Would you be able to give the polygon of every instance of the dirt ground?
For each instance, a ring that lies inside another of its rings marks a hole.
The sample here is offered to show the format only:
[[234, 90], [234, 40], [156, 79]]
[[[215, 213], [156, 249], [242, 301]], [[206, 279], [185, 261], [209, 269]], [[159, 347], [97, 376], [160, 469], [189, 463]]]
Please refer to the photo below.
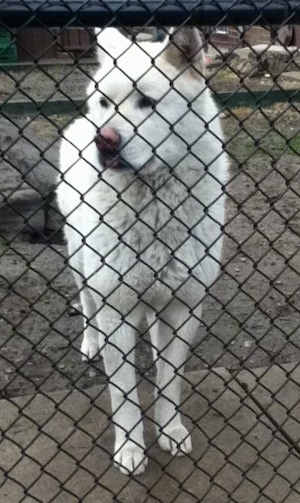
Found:
[[[273, 362], [282, 363], [298, 361], [300, 356], [299, 310], [300, 306], [299, 274], [300, 270], [300, 214], [299, 210], [300, 178], [300, 152], [299, 109], [297, 105], [282, 104], [258, 111], [246, 107], [223, 112], [222, 118], [227, 140], [225, 147], [231, 158], [230, 174], [227, 186], [227, 213], [226, 236], [220, 277], [206, 297], [203, 314], [203, 323], [187, 364], [188, 369], [207, 368], [221, 366], [229, 368], [250, 368], [268, 365]], [[105, 380], [101, 362], [92, 364], [81, 363], [79, 351], [83, 319], [79, 316], [70, 316], [70, 305], [76, 297], [76, 290], [71, 273], [66, 266], [66, 249], [64, 245], [31, 244], [21, 232], [27, 221], [40, 229], [44, 223], [40, 197], [22, 181], [18, 171], [1, 161], [0, 180], [0, 387], [3, 397], [21, 395], [39, 390], [44, 391], [88, 386]], [[28, 92], [36, 99], [46, 99], [56, 91], [52, 77], [61, 78], [61, 93], [73, 97], [83, 96], [86, 78], [79, 70], [75, 71], [78, 86], [68, 74], [71, 68], [66, 65], [55, 70], [48, 70], [44, 82], [27, 70], [0, 80], [0, 96], [2, 100], [9, 98], [11, 90], [7, 82], [21, 82], [13, 99]], [[52, 141], [73, 117], [66, 115], [48, 117], [11, 117], [33, 139], [39, 137]], [[148, 339], [143, 334], [145, 328], [141, 326], [141, 335], [137, 342], [137, 365], [139, 373], [146, 376], [154, 373]]]
[[299, 90], [299, 79], [293, 79], [290, 74], [283, 74], [274, 80], [269, 73], [260, 76], [239, 78], [241, 77], [225, 65], [224, 68], [216, 68], [208, 70], [207, 75], [207, 81], [210, 88], [217, 92], [235, 92], [239, 91], [244, 92], [266, 91], [277, 90]]

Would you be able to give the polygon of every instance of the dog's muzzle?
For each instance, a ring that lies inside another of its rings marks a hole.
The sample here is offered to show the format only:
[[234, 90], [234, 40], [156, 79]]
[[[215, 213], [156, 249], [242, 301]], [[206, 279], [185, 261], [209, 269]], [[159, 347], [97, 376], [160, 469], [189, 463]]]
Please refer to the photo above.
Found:
[[98, 130], [95, 138], [95, 142], [99, 152], [101, 164], [106, 168], [115, 169], [122, 169], [128, 167], [124, 162], [120, 156], [121, 144], [121, 136], [117, 130], [111, 127], [105, 127]]

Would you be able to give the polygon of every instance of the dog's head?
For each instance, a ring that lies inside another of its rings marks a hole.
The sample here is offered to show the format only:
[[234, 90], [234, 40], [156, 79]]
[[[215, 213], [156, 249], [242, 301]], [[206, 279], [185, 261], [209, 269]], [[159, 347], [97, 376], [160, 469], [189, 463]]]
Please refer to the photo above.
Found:
[[89, 114], [98, 130], [95, 140], [97, 145], [102, 166], [111, 169], [126, 169], [145, 174], [154, 173], [159, 168], [166, 169], [175, 167], [191, 152], [191, 148], [196, 144], [204, 127], [204, 120], [199, 115], [199, 99], [205, 109], [203, 70], [202, 41], [196, 28], [184, 28], [177, 31], [173, 30], [164, 42], [144, 42], [134, 43], [122, 35], [114, 28], [109, 28], [97, 33], [97, 57], [100, 64], [100, 68], [88, 88], [88, 104]]

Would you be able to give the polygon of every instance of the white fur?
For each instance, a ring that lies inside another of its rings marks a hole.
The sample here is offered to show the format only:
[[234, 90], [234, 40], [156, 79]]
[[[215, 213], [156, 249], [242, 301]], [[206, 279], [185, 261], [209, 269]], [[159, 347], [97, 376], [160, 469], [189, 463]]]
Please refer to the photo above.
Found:
[[[180, 62], [180, 68], [176, 68], [174, 56], [164, 42], [134, 45], [111, 28], [100, 32], [99, 41], [104, 49], [115, 57], [121, 53], [115, 66], [112, 58], [99, 48], [98, 56], [101, 66], [88, 90], [88, 115], [76, 121], [66, 131], [61, 147], [61, 183], [57, 191], [60, 207], [67, 220], [66, 230], [71, 266], [81, 293], [81, 301], [87, 322], [82, 345], [83, 358], [92, 359], [101, 350], [110, 385], [115, 433], [115, 462], [124, 473], [142, 473], [147, 463], [140, 410], [136, 387], [134, 360], [135, 338], [140, 317], [147, 316], [157, 371], [155, 418], [160, 448], [179, 455], [191, 452], [191, 440], [176, 408], [180, 403], [180, 381], [189, 348], [199, 324], [202, 300], [205, 292], [218, 276], [222, 243], [222, 228], [224, 221], [224, 198], [222, 187], [226, 183], [227, 159], [222, 147], [223, 136], [216, 107], [201, 77]], [[122, 155], [133, 168], [119, 171], [101, 166], [94, 139], [97, 129], [104, 125], [115, 128], [122, 137]], [[138, 108], [139, 91], [157, 100], [156, 110]], [[116, 113], [113, 104], [106, 109], [99, 104], [103, 96], [119, 106]], [[201, 42], [196, 32], [186, 30], [183, 48], [192, 33], [191, 46], [196, 38]], [[182, 42], [180, 32], [176, 43]], [[155, 57], [155, 67], [150, 61]]]

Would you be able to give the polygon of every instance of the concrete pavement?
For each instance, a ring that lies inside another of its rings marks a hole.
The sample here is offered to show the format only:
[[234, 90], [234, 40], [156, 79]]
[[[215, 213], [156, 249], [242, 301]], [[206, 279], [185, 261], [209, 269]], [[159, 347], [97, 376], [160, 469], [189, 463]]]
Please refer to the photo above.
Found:
[[[52, 393], [45, 396], [40, 394], [0, 401], [0, 427], [5, 433], [0, 444], [0, 466], [7, 475], [0, 473], [0, 503], [7, 503], [106, 503], [115, 501], [121, 503], [174, 503], [229, 503], [300, 503], [300, 459], [253, 402], [225, 369], [217, 369], [212, 372], [198, 371], [187, 373], [184, 379], [182, 406], [186, 424], [191, 428], [194, 448], [190, 457], [173, 458], [160, 450], [156, 442], [152, 420], [153, 415], [152, 398], [153, 387], [150, 383], [142, 382], [140, 388], [142, 407], [145, 412], [146, 445], [149, 449], [149, 462], [146, 473], [136, 478], [125, 477], [110, 464], [113, 445], [113, 429], [108, 420], [110, 409], [109, 395], [105, 387]], [[298, 443], [300, 438], [300, 369], [291, 364], [281, 367], [275, 366], [250, 372], [242, 371], [238, 378], [246, 384], [256, 397]]]

